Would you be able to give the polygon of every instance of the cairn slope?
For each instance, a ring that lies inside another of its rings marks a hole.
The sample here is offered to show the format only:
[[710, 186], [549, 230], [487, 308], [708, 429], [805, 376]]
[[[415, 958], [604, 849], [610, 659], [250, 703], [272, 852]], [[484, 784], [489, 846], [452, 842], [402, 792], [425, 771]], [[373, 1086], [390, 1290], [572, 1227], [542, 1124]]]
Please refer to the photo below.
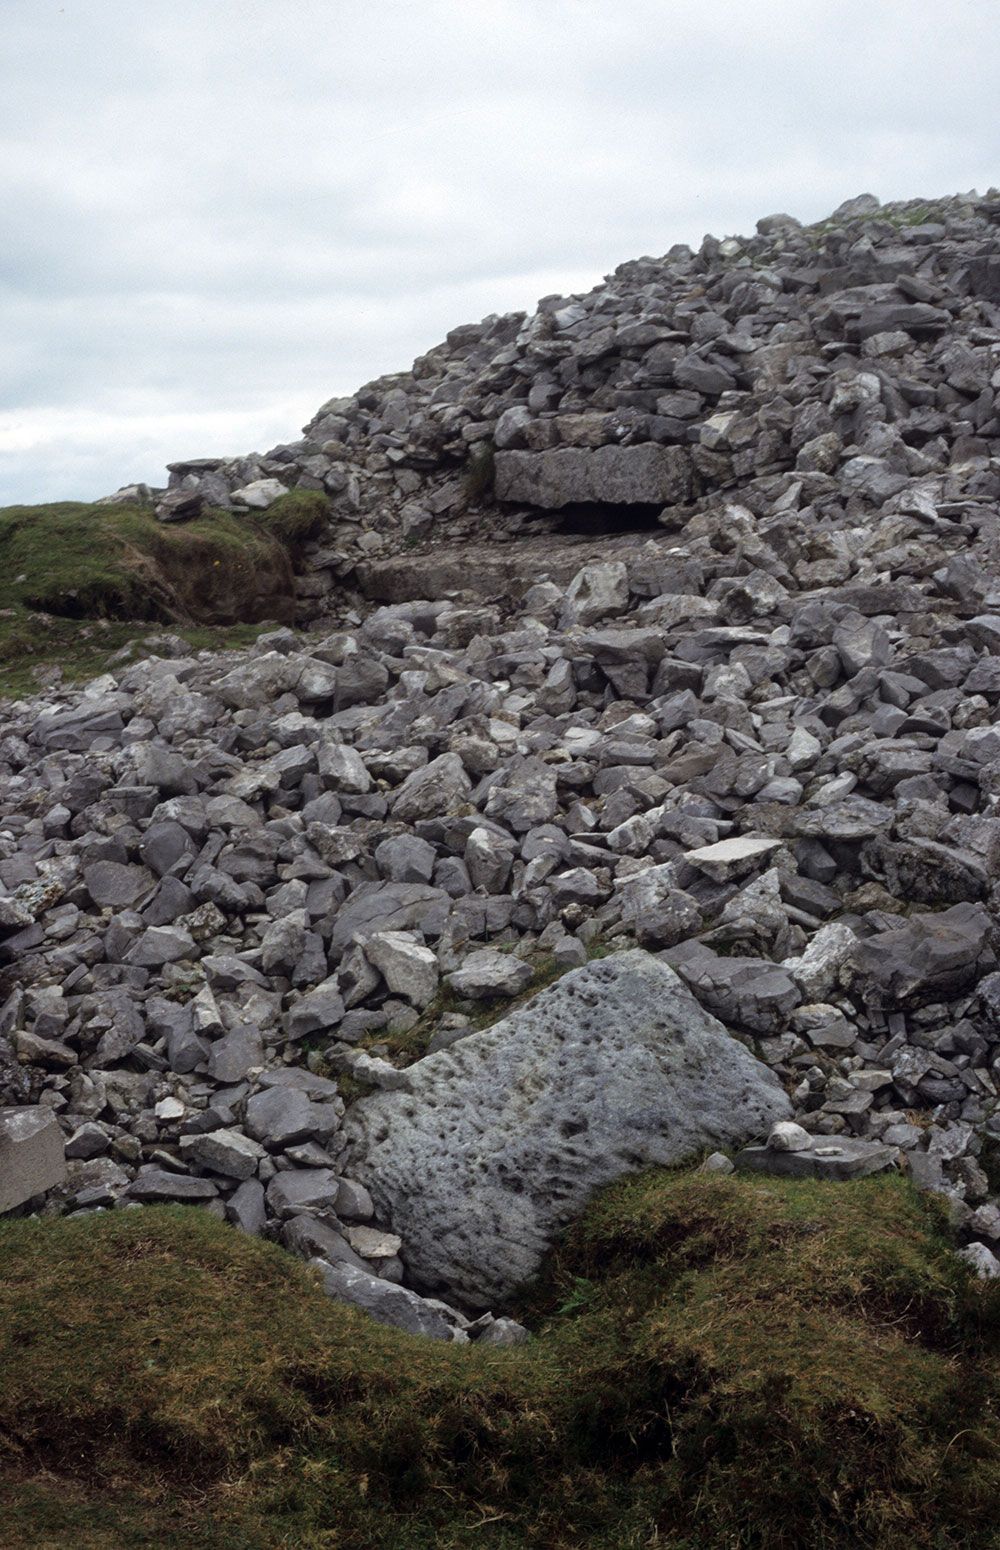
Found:
[[[0, 710], [0, 1103], [48, 1109], [65, 1145], [67, 1179], [15, 1209], [90, 1211], [136, 1200], [200, 1198], [208, 1211], [311, 1257], [405, 1286], [412, 1252], [350, 1169], [344, 1111], [368, 1087], [400, 1093], [427, 1052], [452, 1046], [566, 970], [637, 946], [672, 967], [701, 1006], [772, 1071], [811, 1137], [879, 1142], [920, 1185], [947, 1196], [955, 1229], [984, 1273], [1000, 1270], [998, 874], [1000, 851], [1000, 418], [1000, 193], [885, 206], [864, 195], [811, 229], [784, 215], [764, 218], [756, 233], [627, 263], [585, 297], [544, 298], [536, 312], [461, 327], [407, 371], [322, 407], [301, 440], [258, 456], [174, 465], [171, 513], [198, 499], [241, 518], [296, 488], [330, 502], [325, 529], [301, 548], [297, 631], [271, 629], [246, 653], [195, 652], [173, 636], [116, 661], [83, 690], [57, 684]], [[553, 465], [580, 473], [570, 499], [548, 479]], [[538, 472], [527, 501], [506, 481], [524, 467]], [[457, 1309], [449, 1317], [460, 1338], [484, 1329]]]

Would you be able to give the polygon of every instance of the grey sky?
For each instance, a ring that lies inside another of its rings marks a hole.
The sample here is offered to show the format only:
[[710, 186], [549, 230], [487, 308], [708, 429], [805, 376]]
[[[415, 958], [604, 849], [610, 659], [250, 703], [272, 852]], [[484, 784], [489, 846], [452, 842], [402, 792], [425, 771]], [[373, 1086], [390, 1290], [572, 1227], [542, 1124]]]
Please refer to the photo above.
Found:
[[1000, 182], [1000, 117], [996, 110], [1000, 31], [995, 0], [520, 0], [166, 0], [149, 8], [129, 0], [6, 0], [0, 16], [0, 317], [0, 503], [98, 496], [133, 478], [161, 484], [168, 459], [244, 452], [293, 438], [321, 401], [386, 371], [402, 369], [457, 324], [591, 286], [621, 261], [684, 241], [752, 231], [757, 217], [780, 209], [813, 221], [862, 190], [886, 200], [946, 194]]

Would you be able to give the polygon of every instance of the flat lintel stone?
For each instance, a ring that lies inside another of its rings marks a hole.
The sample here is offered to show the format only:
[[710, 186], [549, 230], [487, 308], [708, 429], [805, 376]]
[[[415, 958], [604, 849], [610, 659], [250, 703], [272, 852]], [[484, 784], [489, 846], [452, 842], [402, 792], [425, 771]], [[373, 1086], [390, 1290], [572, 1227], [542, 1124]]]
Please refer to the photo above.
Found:
[[517, 501], [545, 509], [557, 509], [577, 503], [675, 505], [690, 499], [691, 471], [688, 454], [682, 447], [644, 443], [629, 447], [605, 446], [594, 449], [562, 447], [539, 452], [509, 451], [497, 453], [495, 463], [495, 494], [500, 501]]

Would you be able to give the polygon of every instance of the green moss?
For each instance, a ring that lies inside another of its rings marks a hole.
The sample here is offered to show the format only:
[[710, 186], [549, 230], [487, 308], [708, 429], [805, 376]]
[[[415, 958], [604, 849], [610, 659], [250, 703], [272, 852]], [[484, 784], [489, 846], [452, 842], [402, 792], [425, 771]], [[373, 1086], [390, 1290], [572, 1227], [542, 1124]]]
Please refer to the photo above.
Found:
[[295, 605], [294, 566], [304, 541], [319, 530], [329, 509], [325, 498], [316, 492], [292, 490], [254, 519], [211, 509], [193, 522], [159, 524], [150, 506], [139, 504], [105, 506], [73, 502], [0, 509], [0, 692], [22, 693], [38, 687], [38, 668], [57, 664], [69, 679], [103, 671], [109, 656], [157, 624], [191, 632], [192, 645], [220, 646], [219, 630], [233, 631], [241, 644], [258, 632], [251, 627], [265, 619], [293, 622]]
[[656, 1171], [611, 1188], [593, 1203], [516, 1306], [536, 1331], [530, 1346], [508, 1350], [442, 1346], [383, 1328], [324, 1298], [305, 1269], [274, 1246], [241, 1236], [196, 1209], [162, 1208], [0, 1226], [0, 1538], [5, 1546], [315, 1546], [407, 1550], [667, 1546], [679, 1550], [710, 1546], [981, 1550], [996, 1544], [995, 1503], [1000, 1480], [1000, 1291], [974, 1280], [949, 1250], [939, 1204], [895, 1177], [840, 1185]]
[[288, 549], [293, 550], [305, 540], [315, 537], [323, 527], [329, 515], [329, 503], [326, 497], [319, 492], [301, 489], [291, 489], [260, 514], [261, 525], [283, 543]]

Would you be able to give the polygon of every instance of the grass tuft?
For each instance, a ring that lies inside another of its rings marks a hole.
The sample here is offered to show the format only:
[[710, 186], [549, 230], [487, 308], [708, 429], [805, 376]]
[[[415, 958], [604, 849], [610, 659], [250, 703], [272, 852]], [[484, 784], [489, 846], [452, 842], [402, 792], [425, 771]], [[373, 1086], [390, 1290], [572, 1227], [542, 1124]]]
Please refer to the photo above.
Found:
[[569, 1233], [513, 1309], [533, 1327], [534, 1342], [514, 1351], [442, 1346], [383, 1328], [324, 1298], [305, 1269], [273, 1245], [241, 1236], [195, 1208], [160, 1208], [0, 1223], [0, 1541], [6, 1546], [288, 1546], [511, 1550], [515, 1547], [737, 1546], [965, 1550], [993, 1547], [1000, 1458], [999, 1289], [976, 1281], [950, 1251], [939, 1203], [891, 1177], [842, 1185], [706, 1174], [656, 1170], [605, 1191]]
[[[103, 505], [72, 502], [0, 509], [0, 692], [23, 693], [39, 687], [39, 670], [59, 668], [67, 679], [100, 672], [110, 656], [155, 624], [183, 630], [246, 630], [264, 619], [293, 623], [295, 607], [294, 567], [304, 542], [322, 527], [329, 505], [318, 492], [292, 490], [253, 519], [211, 509], [192, 522], [160, 524], [147, 504]], [[229, 644], [210, 637], [209, 644]]]

